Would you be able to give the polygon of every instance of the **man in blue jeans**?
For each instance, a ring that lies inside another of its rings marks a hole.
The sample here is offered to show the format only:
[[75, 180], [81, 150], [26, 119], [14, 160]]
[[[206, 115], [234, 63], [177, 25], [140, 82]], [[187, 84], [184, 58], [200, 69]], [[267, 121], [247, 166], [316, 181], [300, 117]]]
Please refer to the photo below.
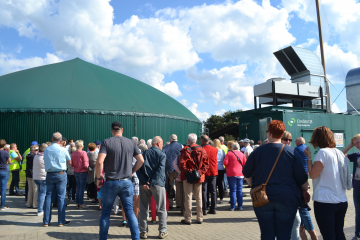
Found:
[[[137, 171], [143, 164], [144, 160], [135, 142], [122, 136], [123, 132], [122, 123], [118, 121], [112, 122], [111, 131], [113, 137], [104, 140], [101, 146], [96, 165], [96, 178], [97, 186], [102, 189], [102, 211], [99, 226], [100, 224], [99, 240], [107, 239], [110, 222], [110, 216], [113, 204], [116, 196], [119, 196], [126, 216], [131, 233], [132, 240], [133, 239], [139, 240], [139, 231], [137, 219], [133, 210], [133, 185], [131, 180], [133, 173]], [[133, 157], [137, 160], [133, 168], [132, 164]], [[104, 167], [104, 175], [102, 173]], [[106, 179], [103, 179], [105, 174]]]
[[52, 194], [56, 191], [57, 202], [58, 208], [58, 221], [59, 227], [70, 224], [70, 221], [65, 221], [65, 211], [66, 203], [65, 199], [66, 191], [67, 180], [67, 176], [66, 172], [67, 166], [66, 162], [70, 160], [70, 156], [68, 151], [60, 145], [62, 139], [62, 135], [58, 132], [53, 134], [52, 141], [52, 145], [48, 147], [44, 150], [44, 157], [45, 171], [47, 172], [46, 181], [46, 187], [47, 187], [45, 200], [44, 207], [44, 215], [43, 222], [45, 227], [47, 227], [51, 221], [52, 203]]

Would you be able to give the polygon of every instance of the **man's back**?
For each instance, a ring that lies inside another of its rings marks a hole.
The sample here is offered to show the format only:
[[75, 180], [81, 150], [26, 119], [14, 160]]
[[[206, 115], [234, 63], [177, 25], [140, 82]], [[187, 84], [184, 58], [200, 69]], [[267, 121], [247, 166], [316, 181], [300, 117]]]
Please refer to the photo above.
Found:
[[181, 149], [183, 148], [182, 144], [179, 143], [174, 141], [175, 142], [172, 142], [168, 145], [164, 147], [163, 152], [165, 153], [167, 160], [167, 168], [170, 173], [175, 171], [175, 169], [173, 167], [172, 163], [176, 157], [180, 154]]
[[295, 147], [295, 149], [299, 154], [302, 160], [304, 167], [306, 173], [308, 173], [307, 160], [307, 158], [304, 152], [304, 151], [306, 147], [306, 145], [304, 144], [300, 144], [299, 146]]
[[70, 156], [67, 150], [56, 143], [53, 143], [51, 146], [47, 147], [44, 151], [44, 155], [45, 171], [48, 172], [54, 172], [64, 170], [67, 168], [66, 163], [67, 160], [70, 160]]
[[208, 176], [216, 176], [218, 175], [217, 162], [217, 157], [218, 149], [215, 148], [208, 144], [207, 144], [203, 146], [203, 148], [206, 152], [208, 157], [208, 161], [209, 167], [205, 175]]
[[114, 180], [118, 179], [131, 178], [132, 172], [132, 165], [133, 157], [139, 155], [141, 151], [137, 147], [135, 142], [130, 139], [124, 137], [116, 136], [104, 140], [102, 144], [101, 143], [100, 153], [105, 153], [106, 155], [104, 162], [104, 171], [106, 179], [114, 179]]

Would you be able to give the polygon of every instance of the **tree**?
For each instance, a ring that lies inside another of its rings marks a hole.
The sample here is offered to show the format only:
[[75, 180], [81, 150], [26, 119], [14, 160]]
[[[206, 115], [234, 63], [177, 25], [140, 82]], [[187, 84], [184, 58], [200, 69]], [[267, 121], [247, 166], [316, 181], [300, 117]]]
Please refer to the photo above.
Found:
[[224, 136], [224, 140], [226, 141], [237, 140], [232, 136], [234, 135], [225, 134]]
[[216, 115], [212, 115], [205, 121], [203, 121], [204, 127], [209, 129], [209, 131], [210, 133], [217, 130], [222, 128], [229, 124], [234, 122], [238, 122], [238, 117], [235, 117], [230, 114], [234, 113], [243, 111], [242, 110], [238, 110], [234, 111], [229, 110], [229, 111], [224, 112], [224, 114], [220, 116]]

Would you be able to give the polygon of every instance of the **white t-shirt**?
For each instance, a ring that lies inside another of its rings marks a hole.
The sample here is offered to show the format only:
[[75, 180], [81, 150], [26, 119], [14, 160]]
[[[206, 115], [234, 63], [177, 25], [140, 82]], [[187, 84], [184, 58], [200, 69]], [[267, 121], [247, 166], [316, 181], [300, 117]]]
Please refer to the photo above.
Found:
[[251, 146], [249, 145], [245, 148], [244, 152], [245, 156], [247, 152], [249, 156], [251, 154], [253, 150]]
[[319, 161], [322, 163], [324, 167], [319, 176], [315, 179], [313, 179], [313, 201], [324, 203], [334, 203], [347, 202], [346, 190], [342, 185], [338, 168], [338, 162], [337, 157], [333, 149], [329, 148], [323, 148], [316, 154], [314, 158], [314, 162]]

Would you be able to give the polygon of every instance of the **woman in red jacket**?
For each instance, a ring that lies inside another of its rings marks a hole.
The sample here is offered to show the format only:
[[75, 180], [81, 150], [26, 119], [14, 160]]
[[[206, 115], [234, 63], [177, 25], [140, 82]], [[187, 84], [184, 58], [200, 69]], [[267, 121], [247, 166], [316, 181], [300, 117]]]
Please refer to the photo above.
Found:
[[229, 211], [235, 211], [236, 200], [238, 204], [238, 210], [243, 210], [242, 203], [243, 205], [243, 193], [242, 195], [243, 179], [244, 177], [242, 171], [244, 165], [246, 161], [245, 155], [240, 151], [240, 145], [236, 142], [232, 144], [232, 150], [229, 150], [225, 158], [223, 163], [226, 168], [227, 179], [229, 184], [230, 192], [230, 205]]

